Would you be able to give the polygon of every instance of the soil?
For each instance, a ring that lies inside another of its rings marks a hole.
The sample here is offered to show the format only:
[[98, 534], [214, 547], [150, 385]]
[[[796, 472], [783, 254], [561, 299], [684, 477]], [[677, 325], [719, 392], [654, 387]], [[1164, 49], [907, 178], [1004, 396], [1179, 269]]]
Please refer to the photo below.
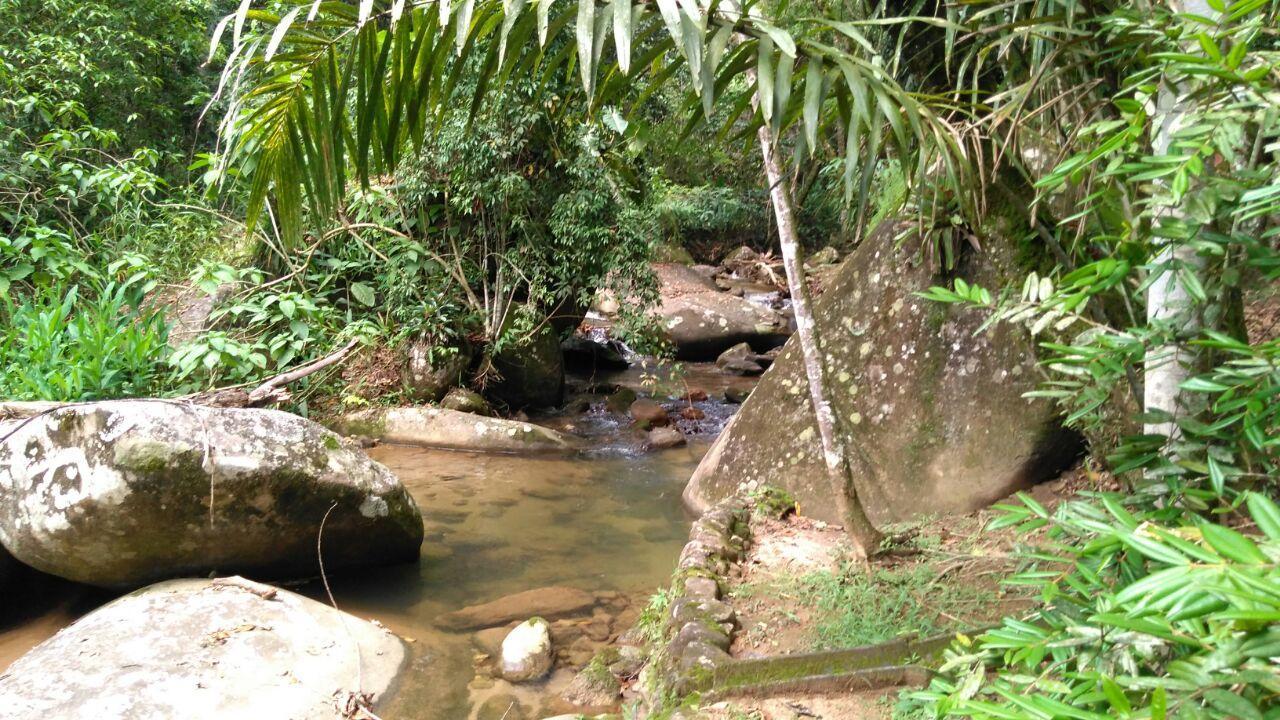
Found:
[[[851, 560], [851, 547], [841, 528], [792, 514], [780, 520], [756, 517], [752, 522], [753, 539], [747, 555], [727, 591], [741, 624], [730, 651], [737, 658], [766, 657], [813, 651], [815, 647], [814, 627], [823, 611], [795, 594], [749, 591], [770, 582], [819, 571], [840, 572]], [[1034, 606], [1034, 599], [1002, 587], [1000, 580], [1016, 570], [1015, 546], [1037, 538], [1017, 534], [1011, 529], [989, 532], [982, 530], [1000, 512], [989, 508], [962, 516], [950, 516], [901, 528], [890, 550], [873, 559], [870, 570], [905, 570], [923, 564], [931, 569], [930, 593], [946, 594], [947, 586], [979, 589], [984, 600], [979, 606], [939, 609], [939, 624], [955, 628], [977, 628], [996, 623], [1003, 615], [1016, 615]], [[839, 696], [813, 695], [790, 695], [759, 699], [736, 699], [701, 708], [698, 720], [790, 720], [809, 718], [828, 720], [865, 720], [891, 717], [900, 687]], [[1113, 477], [1080, 466], [1057, 479], [1031, 488], [1026, 493], [1050, 509], [1083, 490], [1116, 490]]]

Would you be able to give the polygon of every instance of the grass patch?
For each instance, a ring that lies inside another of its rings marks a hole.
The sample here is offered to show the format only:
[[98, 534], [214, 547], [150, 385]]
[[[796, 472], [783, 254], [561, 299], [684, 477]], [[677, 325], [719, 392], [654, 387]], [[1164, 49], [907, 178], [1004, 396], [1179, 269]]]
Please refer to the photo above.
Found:
[[[808, 610], [810, 614], [809, 631], [813, 650], [847, 648], [882, 643], [909, 633], [916, 633], [924, 637], [970, 626], [965, 618], [994, 600], [995, 589], [962, 582], [945, 582], [931, 565], [918, 564], [889, 568], [870, 567], [848, 564], [835, 571], [819, 571], [735, 588], [734, 596], [746, 599], [765, 596], [785, 599], [792, 610]], [[784, 607], [782, 614], [791, 615]]]

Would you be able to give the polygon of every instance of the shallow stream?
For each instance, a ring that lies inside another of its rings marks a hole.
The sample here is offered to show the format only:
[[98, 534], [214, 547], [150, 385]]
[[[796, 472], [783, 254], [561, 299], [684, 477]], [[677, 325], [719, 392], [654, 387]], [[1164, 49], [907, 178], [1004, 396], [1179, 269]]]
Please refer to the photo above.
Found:
[[[426, 535], [420, 563], [337, 575], [330, 582], [339, 608], [378, 621], [410, 641], [411, 666], [381, 716], [389, 720], [488, 720], [478, 709], [517, 698], [533, 718], [565, 711], [552, 700], [572, 674], [561, 669], [543, 684], [516, 687], [478, 672], [472, 632], [448, 633], [432, 624], [442, 614], [521, 591], [554, 585], [617, 593], [630, 601], [630, 610], [612, 610], [616, 614], [636, 613], [653, 590], [666, 584], [687, 534], [689, 520], [679, 500], [684, 485], [707, 446], [710, 435], [685, 447], [657, 452], [641, 453], [642, 436], [596, 406], [585, 414], [546, 420], [587, 438], [593, 449], [579, 455], [522, 456], [486, 454], [384, 445], [368, 451], [403, 480], [423, 512]], [[25, 606], [40, 610], [0, 620], [0, 671], [20, 655], [78, 617], [113, 598], [109, 593], [48, 578], [35, 582]], [[734, 408], [713, 401], [696, 403], [707, 412], [695, 430], [715, 432]], [[327, 601], [319, 582], [295, 588], [319, 600]], [[704, 371], [701, 386], [716, 394], [718, 373]], [[607, 379], [624, 384], [635, 383], [634, 373], [619, 373]]]

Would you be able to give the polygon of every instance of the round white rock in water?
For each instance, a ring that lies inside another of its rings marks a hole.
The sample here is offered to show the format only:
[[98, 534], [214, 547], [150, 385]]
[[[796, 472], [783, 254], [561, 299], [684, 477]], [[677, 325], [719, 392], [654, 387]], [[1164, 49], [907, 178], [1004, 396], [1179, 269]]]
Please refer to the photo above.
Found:
[[552, 665], [552, 647], [549, 624], [541, 618], [536, 617], [526, 621], [515, 628], [507, 635], [502, 644], [501, 657], [502, 676], [510, 682], [521, 682], [535, 680], [548, 673]]

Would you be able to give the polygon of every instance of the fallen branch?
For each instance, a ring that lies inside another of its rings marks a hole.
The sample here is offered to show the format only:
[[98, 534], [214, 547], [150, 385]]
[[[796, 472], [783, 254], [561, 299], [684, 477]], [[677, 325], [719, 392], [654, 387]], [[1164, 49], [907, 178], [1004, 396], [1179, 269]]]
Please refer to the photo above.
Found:
[[251, 391], [244, 391], [244, 384], [185, 396], [182, 398], [202, 405], [220, 407], [258, 407], [287, 401], [291, 397], [285, 386], [345, 360], [358, 344], [358, 340], [352, 340], [344, 347], [324, 357], [290, 371], [274, 376], [259, 385]]

